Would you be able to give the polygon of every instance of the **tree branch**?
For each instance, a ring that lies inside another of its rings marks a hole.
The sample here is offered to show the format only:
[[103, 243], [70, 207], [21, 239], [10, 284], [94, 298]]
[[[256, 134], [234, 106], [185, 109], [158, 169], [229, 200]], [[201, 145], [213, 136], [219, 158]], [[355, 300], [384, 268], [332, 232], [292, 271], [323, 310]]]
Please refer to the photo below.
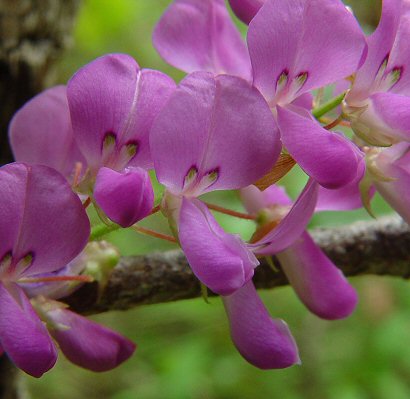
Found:
[[[173, 301], [201, 296], [200, 284], [192, 272], [183, 253], [179, 249], [162, 253], [155, 253], [142, 256], [123, 257], [111, 275], [108, 283], [98, 299], [98, 283], [93, 283], [85, 285], [66, 300], [74, 310], [84, 314], [100, 313], [110, 310], [124, 310], [139, 305]], [[328, 229], [316, 229], [311, 233], [315, 241], [341, 270], [348, 276], [367, 274], [386, 275], [410, 278], [410, 227], [398, 217], [389, 217], [370, 222], [357, 222], [348, 226]], [[266, 261], [261, 260], [261, 264], [256, 270], [254, 281], [258, 288], [271, 288], [289, 283], [281, 271], [275, 272], [269, 267]], [[275, 263], [280, 267], [279, 262], [274, 258]]]

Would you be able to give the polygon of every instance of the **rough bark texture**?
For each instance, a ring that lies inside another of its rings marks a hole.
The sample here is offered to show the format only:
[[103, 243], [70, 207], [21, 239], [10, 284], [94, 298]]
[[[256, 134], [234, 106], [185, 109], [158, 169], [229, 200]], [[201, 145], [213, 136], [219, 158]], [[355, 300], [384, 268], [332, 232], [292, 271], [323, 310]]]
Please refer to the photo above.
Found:
[[48, 85], [53, 83], [54, 71], [53, 66], [57, 58], [70, 42], [71, 33], [80, 0], [0, 0], [0, 165], [11, 161], [12, 157], [7, 140], [7, 126], [14, 112], [28, 100]]
[[[7, 130], [9, 122], [15, 111], [36, 94], [54, 82], [54, 68], [56, 59], [71, 41], [71, 34], [80, 0], [0, 0], [0, 166], [13, 160], [8, 141]], [[6, 356], [1, 356], [0, 361], [0, 399], [27, 399], [29, 396], [22, 386], [19, 372]]]
[[[158, 303], [198, 297], [201, 295], [200, 284], [193, 274], [184, 255], [178, 250], [161, 253], [156, 253], [140, 256], [122, 258], [110, 278], [98, 301], [98, 283], [87, 284], [66, 300], [72, 308], [84, 314], [98, 313], [110, 310], [124, 310], [137, 305]], [[317, 229], [312, 232], [315, 241], [347, 276], [365, 274], [388, 275], [406, 278], [410, 278], [410, 227], [399, 218], [392, 217], [370, 222], [358, 222], [348, 226], [329, 229]], [[258, 288], [271, 288], [288, 283], [282, 271], [274, 272], [265, 261], [261, 260], [261, 265], [256, 270], [254, 281]], [[278, 261], [273, 261], [280, 267]]]

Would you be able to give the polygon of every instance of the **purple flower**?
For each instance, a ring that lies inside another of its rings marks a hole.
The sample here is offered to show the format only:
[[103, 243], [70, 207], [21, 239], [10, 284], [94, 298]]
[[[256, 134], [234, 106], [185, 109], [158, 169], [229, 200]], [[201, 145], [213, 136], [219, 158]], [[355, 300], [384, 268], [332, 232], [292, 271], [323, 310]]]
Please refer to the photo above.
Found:
[[[250, 55], [244, 53], [242, 44], [238, 44], [239, 32], [234, 33], [231, 22], [222, 1], [216, 0], [201, 1], [189, 0], [189, 8], [185, 1], [177, 1], [172, 4], [157, 27], [154, 43], [162, 56], [171, 64], [185, 71], [190, 71], [202, 69], [216, 73], [240, 74], [243, 78], [248, 79], [248, 73], [220, 67], [221, 63], [247, 67], [250, 58], [252, 66], [253, 84], [261, 91], [276, 117], [283, 145], [309, 176], [314, 177], [323, 187], [336, 188], [349, 184], [356, 177], [358, 165], [362, 156], [356, 147], [341, 134], [324, 130], [309, 113], [312, 103], [311, 90], [330, 84], [352, 74], [358, 69], [365, 46], [365, 39], [355, 19], [339, 0], [322, 0], [290, 2], [286, 0], [267, 0], [250, 23], [247, 38]], [[192, 12], [198, 29], [193, 40], [190, 28]], [[222, 61], [217, 51], [220, 47], [236, 50], [225, 54]], [[194, 47], [197, 42], [205, 43], [200, 52]], [[207, 18], [218, 10], [218, 18]], [[173, 35], [159, 34], [173, 29]], [[229, 29], [219, 29], [220, 26], [229, 26]], [[192, 56], [197, 61], [192, 63]]]
[[141, 69], [132, 57], [122, 54], [111, 54], [99, 58], [82, 68], [72, 77], [66, 89], [62, 86], [55, 87], [37, 96], [22, 108], [15, 116], [10, 126], [10, 136], [13, 150], [17, 160], [35, 164], [44, 164], [54, 168], [62, 173], [71, 181], [78, 171], [73, 172], [74, 165], [82, 165], [82, 173], [74, 179], [73, 183], [81, 193], [92, 196], [96, 184], [96, 203], [100, 206], [110, 219], [124, 227], [128, 227], [149, 214], [153, 204], [152, 187], [146, 170], [152, 167], [148, 136], [153, 121], [175, 87], [174, 82], [167, 76], [157, 71]]
[[408, 61], [410, 53], [410, 46], [408, 40], [410, 32], [410, 6], [407, 1], [399, 0], [384, 0], [380, 22], [374, 33], [367, 38], [368, 50], [366, 58], [363, 64], [356, 74], [353, 85], [345, 98], [344, 107], [344, 112], [351, 121], [351, 126], [357, 135], [371, 145], [386, 146], [402, 141], [410, 141], [410, 117], [408, 111], [410, 107]]
[[141, 69], [133, 58], [124, 54], [110, 54], [99, 58], [81, 68], [69, 81], [67, 87], [67, 94], [74, 134], [79, 147], [86, 158], [92, 175], [95, 176], [101, 167], [105, 166], [117, 171], [122, 171], [126, 166], [141, 167], [147, 169], [152, 167], [152, 163], [149, 145], [149, 131], [156, 116], [175, 88], [174, 82], [166, 75], [158, 71], [146, 69]]
[[[268, 213], [266, 223], [261, 228], [256, 231], [251, 240], [252, 244], [247, 245], [254, 253], [261, 255], [270, 255], [281, 251], [287, 248], [298, 239], [305, 229], [313, 214], [317, 200], [319, 185], [311, 178], [307, 183], [303, 191], [293, 205], [280, 208], [274, 214]], [[257, 200], [256, 205], [262, 202]], [[258, 197], [254, 194], [253, 198]]]
[[168, 8], [156, 26], [153, 36], [153, 43], [160, 55], [171, 65], [188, 73], [199, 71], [213, 72], [218, 74], [223, 73], [242, 77], [247, 80], [251, 80], [251, 70], [249, 56], [245, 44], [230, 17], [223, 0], [175, 0]]
[[15, 364], [29, 374], [38, 377], [53, 366], [56, 360], [56, 351], [53, 343], [44, 326], [36, 314], [24, 292], [18, 284], [20, 280], [60, 269], [72, 260], [84, 247], [88, 239], [90, 228], [88, 218], [78, 197], [72, 192], [65, 179], [57, 172], [45, 166], [31, 166], [16, 163], [0, 167], [0, 311], [2, 316], [0, 320], [0, 339], [2, 347]]
[[9, 126], [9, 137], [14, 156], [17, 161], [32, 164], [40, 164], [48, 166], [58, 171], [71, 182], [73, 177], [75, 165], [79, 162], [83, 165], [83, 171], [87, 169], [87, 164], [76, 143], [73, 133], [67, 99], [66, 87], [61, 85], [49, 89], [37, 95], [23, 106], [14, 116]]
[[363, 192], [361, 185], [362, 179], [364, 178], [366, 170], [366, 163], [365, 158], [362, 158], [358, 166], [356, 178], [354, 179], [348, 184], [338, 189], [327, 189], [321, 186], [319, 190], [318, 200], [316, 206], [316, 211], [344, 211], [358, 209], [363, 206], [363, 195], [365, 194], [367, 198], [371, 199], [376, 191], [371, 187]]
[[285, 0], [268, 0], [261, 8], [250, 24], [247, 39], [253, 72], [254, 85], [261, 91], [272, 108], [276, 107], [278, 124], [284, 146], [307, 174], [315, 179], [323, 186], [329, 188], [343, 187], [356, 177], [360, 155], [356, 147], [341, 135], [324, 129], [316, 122], [299, 103], [304, 96], [309, 95], [310, 90], [328, 85], [354, 73], [358, 68], [365, 45], [363, 34], [354, 18], [340, 1], [321, 0], [289, 2]]
[[241, 288], [231, 295], [222, 297], [229, 321], [232, 339], [238, 350], [245, 359], [253, 365], [262, 369], [271, 369], [284, 368], [300, 363], [297, 346], [285, 322], [278, 319], [272, 319], [263, 304], [256, 291], [251, 280]]
[[[81, 186], [87, 191], [96, 179], [96, 201], [110, 219], [124, 227], [128, 227], [149, 214], [153, 204], [153, 195], [150, 180], [146, 170], [152, 166], [149, 144], [149, 132], [153, 121], [175, 87], [174, 81], [164, 74], [153, 70], [141, 69], [132, 57], [122, 54], [111, 54], [97, 59], [79, 70], [68, 83], [67, 92], [74, 134], [80, 149], [87, 160], [89, 168], [89, 176]], [[111, 173], [107, 168], [112, 169]]]
[[208, 73], [193, 73], [183, 80], [155, 121], [150, 138], [151, 150], [158, 179], [167, 188], [162, 205], [178, 235], [180, 243], [196, 276], [213, 291], [222, 295], [230, 322], [232, 339], [240, 352], [248, 361], [260, 368], [279, 368], [288, 367], [299, 361], [296, 345], [288, 329], [282, 321], [272, 320], [257, 295], [250, 280], [258, 263], [252, 251], [273, 246], [286, 247], [292, 243], [292, 237], [300, 235], [314, 210], [318, 186], [314, 181], [310, 181], [287, 220], [275, 232], [271, 232], [254, 244], [247, 244], [237, 235], [225, 233], [215, 220], [207, 208], [197, 197], [208, 191], [240, 188], [264, 175], [275, 162], [280, 148], [274, 119], [266, 103], [258, 92], [242, 79], [222, 75], [216, 77]]
[[[135, 344], [126, 338], [115, 332], [70, 311], [64, 303], [54, 300], [66, 297], [81, 286], [85, 280], [80, 280], [80, 275], [84, 270], [88, 273], [89, 267], [93, 268], [97, 267], [101, 274], [107, 267], [112, 268], [113, 259], [118, 259], [118, 254], [105, 242], [92, 242], [71, 262], [63, 268], [51, 273], [36, 275], [35, 282], [18, 282], [20, 286], [31, 300], [32, 305], [63, 353], [70, 361], [79, 366], [94, 371], [107, 371], [117, 366], [129, 358], [135, 350]], [[104, 281], [98, 278], [98, 283], [103, 285]]]
[[99, 205], [112, 220], [123, 227], [128, 227], [150, 214], [154, 201], [154, 193], [148, 173], [144, 169], [135, 167], [127, 167], [121, 173], [105, 167], [100, 169], [96, 179], [94, 190], [94, 198]]
[[195, 274], [201, 282], [208, 286], [213, 291], [222, 295], [230, 295], [252, 278], [255, 268], [259, 263], [254, 255], [246, 246], [239, 235], [225, 233], [215, 220], [206, 206], [200, 200], [190, 200], [183, 198], [179, 221], [179, 240], [189, 262]]
[[374, 148], [368, 149], [366, 156], [367, 166], [367, 173], [365, 179], [368, 179], [368, 184], [373, 186], [400, 216], [408, 223], [410, 223], [410, 211], [408, 206], [410, 199], [410, 144], [402, 142], [386, 149]]
[[248, 25], [259, 10], [266, 1], [267, 0], [229, 0], [229, 3], [233, 11], [238, 18]]
[[358, 147], [345, 137], [342, 133], [325, 130], [307, 111], [301, 108], [295, 108], [283, 107], [277, 106], [277, 116], [282, 142], [285, 147], [306, 173], [313, 178], [324, 187], [330, 189], [336, 189], [347, 185], [355, 179], [358, 173], [363, 156], [363, 154]]
[[364, 147], [365, 157], [360, 164], [356, 178], [349, 184], [341, 188], [333, 190], [329, 190], [322, 187], [320, 188], [316, 211], [322, 211], [337, 210], [335, 211], [357, 209], [364, 206], [371, 215], [371, 200], [377, 190], [380, 194], [393, 209], [397, 211], [406, 222], [410, 223], [410, 216], [408, 205], [410, 198], [410, 192], [408, 189], [410, 181], [409, 154], [410, 145], [406, 142], [402, 142], [387, 148], [373, 147]]
[[357, 22], [341, 1], [335, 0], [301, 0], [289, 3], [285, 0], [267, 0], [250, 24], [247, 38], [254, 76], [254, 83], [262, 92], [267, 100], [272, 104], [287, 105], [302, 94], [310, 90], [328, 85], [348, 76], [358, 69], [365, 43], [364, 36]]
[[[84, 281], [78, 280], [65, 280], [64, 278], [68, 276], [78, 276], [85, 271], [87, 263], [87, 250], [91, 244], [88, 244], [82, 252], [64, 267], [52, 272], [37, 274], [36, 273], [35, 282], [30, 282], [19, 281], [19, 285], [24, 291], [29, 298], [40, 296], [46, 297], [49, 299], [56, 299], [68, 296], [79, 288], [84, 284]], [[95, 246], [98, 243], [94, 242]]]
[[136, 347], [133, 342], [113, 331], [73, 312], [67, 309], [65, 304], [41, 296], [36, 297], [31, 300], [42, 321], [46, 323], [47, 328], [50, 334], [57, 342], [60, 349], [71, 362], [81, 367], [94, 371], [99, 372], [111, 370], [129, 358], [134, 352]]
[[[259, 229], [264, 230], [264, 226], [271, 228], [272, 224], [278, 224], [273, 232], [281, 230], [281, 225], [286, 226], [289, 230], [285, 236], [286, 238], [293, 237], [287, 246], [270, 245], [261, 249], [254, 249], [257, 254], [261, 253], [266, 255], [275, 254], [280, 262], [283, 270], [294, 290], [305, 305], [314, 313], [320, 317], [327, 319], [338, 319], [348, 316], [354, 309], [357, 302], [357, 294], [347, 281], [341, 272], [320, 249], [314, 242], [308, 233], [300, 229], [300, 216], [306, 213], [312, 214], [315, 202], [307, 202], [310, 206], [309, 212], [305, 207], [302, 214], [301, 209], [295, 209], [303, 197], [302, 195], [289, 211], [291, 200], [287, 196], [283, 188], [273, 185], [261, 193], [254, 185], [241, 190], [241, 197], [248, 211], [258, 216], [260, 223]], [[266, 242], [268, 236], [272, 232], [263, 238]], [[304, 230], [307, 223], [302, 224]], [[254, 244], [259, 244], [261, 240]]]
[[209, 73], [194, 73], [185, 78], [178, 87], [153, 124], [150, 139], [151, 150], [158, 179], [167, 188], [162, 205], [179, 235], [180, 244], [186, 255], [194, 272], [200, 280], [212, 290], [225, 295], [231, 293], [245, 284], [252, 276], [254, 267], [259, 263], [240, 238], [223, 232], [204, 205], [195, 198], [204, 193], [215, 190], [236, 189], [246, 186], [264, 175], [274, 164], [278, 156], [280, 148], [276, 126], [268, 106], [259, 92], [242, 79], [230, 76], [221, 75], [216, 77]]
[[[60, 299], [68, 296], [80, 287], [91, 278], [97, 281], [100, 287], [104, 287], [113, 268], [117, 265], [120, 255], [117, 249], [111, 244], [105, 241], [91, 241], [80, 254], [64, 267], [54, 272], [36, 275], [36, 281], [24, 282], [20, 281], [19, 284], [30, 298], [40, 296], [47, 297], [47, 299]], [[85, 276], [81, 276], [84, 272]]]

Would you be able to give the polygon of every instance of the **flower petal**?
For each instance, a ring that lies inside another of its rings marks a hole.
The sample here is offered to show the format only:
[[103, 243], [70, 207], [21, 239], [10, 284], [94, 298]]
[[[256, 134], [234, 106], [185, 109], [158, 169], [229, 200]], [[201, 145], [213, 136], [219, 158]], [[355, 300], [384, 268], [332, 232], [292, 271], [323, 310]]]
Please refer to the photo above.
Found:
[[[80, 69], [71, 79], [68, 84], [67, 92], [74, 133], [79, 146], [94, 173], [101, 166], [107, 166], [120, 171], [127, 165], [145, 167], [152, 167], [148, 141], [148, 134], [154, 119], [176, 85], [171, 79], [161, 72], [150, 70], [141, 70], [133, 58], [124, 54], [111, 54], [99, 58]], [[104, 148], [104, 142], [109, 140], [112, 145], [110, 149]]]
[[85, 171], [87, 165], [74, 140], [65, 86], [56, 86], [37, 95], [23, 106], [14, 116], [9, 126], [9, 134], [10, 142], [16, 161], [45, 165], [55, 169], [69, 179], [76, 162], [82, 162]]
[[64, 266], [74, 258], [86, 245], [90, 231], [89, 221], [81, 202], [77, 195], [73, 193], [66, 180], [56, 171], [45, 166], [28, 166], [24, 164], [14, 163], [0, 168], [0, 258], [10, 252], [15, 263], [30, 255], [30, 264], [23, 274], [30, 275], [54, 271]]
[[229, 0], [229, 3], [233, 11], [237, 17], [245, 23], [249, 24], [250, 22], [265, 2], [267, 0]]
[[278, 107], [278, 122], [283, 143], [291, 155], [298, 163], [307, 174], [315, 179], [322, 185], [327, 188], [339, 188], [353, 181], [357, 174], [360, 160], [362, 157], [358, 148], [352, 143], [340, 134], [326, 130], [317, 122], [307, 115], [296, 113], [286, 108]]
[[[288, 104], [297, 96], [314, 88], [322, 87], [352, 74], [358, 68], [365, 45], [365, 38], [357, 22], [353, 16], [345, 7], [341, 1], [317, 0], [267, 0], [249, 25], [248, 38], [248, 43], [254, 76], [254, 83], [261, 91], [270, 103], [274, 98], [279, 78], [285, 72], [288, 78], [288, 83], [295, 82], [299, 89], [295, 91], [288, 97]], [[297, 83], [298, 76], [304, 76], [301, 88]]]
[[[154, 123], [150, 138], [151, 149], [158, 180], [174, 193], [181, 193], [190, 171], [194, 170], [198, 184], [193, 185], [198, 188], [196, 195], [210, 190], [239, 188], [251, 184], [270, 170], [279, 155], [280, 145], [275, 122], [268, 106], [259, 92], [242, 79], [230, 76], [222, 75], [215, 77], [207, 73], [193, 73], [183, 80]], [[216, 179], [204, 186], [203, 182], [212, 173]]]
[[245, 44], [230, 17], [223, 0], [175, 0], [168, 8], [154, 30], [153, 41], [155, 48], [166, 61], [175, 67], [189, 73], [197, 71], [213, 72], [217, 74], [224, 73], [241, 77], [250, 81], [251, 70], [248, 52]]
[[347, 97], [347, 101], [351, 103], [365, 99], [371, 94], [375, 79], [385, 59], [390, 53], [394, 43], [400, 21], [402, 0], [383, 0], [382, 14], [380, 22], [377, 28], [371, 36], [367, 38], [368, 49], [365, 61], [357, 73], [353, 87]]
[[272, 319], [263, 304], [258, 295], [252, 282], [251, 280], [248, 283], [231, 295], [222, 297], [223, 301], [229, 320], [232, 340], [240, 353], [246, 360], [255, 366], [262, 369], [272, 369], [285, 368], [300, 363], [297, 346], [285, 322], [279, 319]]
[[[322, 211], [344, 211], [358, 209], [362, 207], [363, 205], [361, 198], [361, 195], [358, 182], [356, 181], [345, 186], [339, 189], [326, 189], [320, 185], [319, 191], [318, 202], [315, 211], [319, 212]], [[373, 196], [375, 190], [371, 190], [372, 192], [371, 196]]]
[[396, 163], [390, 162], [390, 159], [382, 154], [377, 160], [377, 165], [385, 176], [391, 177], [396, 180], [388, 182], [374, 180], [374, 185], [376, 189], [397, 213], [408, 223], [410, 223], [410, 209], [409, 205], [410, 201], [410, 172], [407, 167], [402, 167], [399, 162]]
[[314, 99], [312, 93], [310, 92], [306, 92], [308, 93], [304, 93], [296, 98], [291, 104], [292, 106], [303, 108], [309, 111], [311, 111], [313, 107], [313, 103]]
[[13, 362], [21, 369], [27, 373], [35, 377], [39, 377], [55, 365], [57, 357], [57, 353], [54, 345], [45, 327], [38, 317], [24, 293], [18, 285], [11, 283], [6, 286], [0, 282], [0, 338], [1, 344], [4, 350]]
[[[50, 299], [56, 299], [68, 296], [82, 286], [85, 282], [77, 281], [45, 281], [33, 283], [26, 283], [19, 281], [19, 285], [24, 291], [27, 296], [31, 298], [41, 295]], [[82, 251], [74, 260], [64, 267], [54, 272], [36, 275], [36, 278], [47, 277], [72, 276], [76, 276], [80, 275], [87, 265], [85, 251]], [[102, 245], [107, 243], [104, 240]]]
[[288, 247], [299, 238], [305, 229], [313, 214], [317, 199], [319, 185], [312, 179], [310, 179], [302, 192], [286, 216], [282, 219], [278, 225], [261, 239], [253, 244], [248, 244], [248, 247], [252, 249], [255, 253], [263, 255], [271, 255], [283, 250]]
[[129, 227], [150, 214], [154, 203], [154, 194], [150, 179], [147, 171], [141, 168], [130, 167], [121, 172], [117, 172], [111, 169], [103, 167], [99, 171], [97, 175], [94, 191], [94, 196], [97, 203], [110, 219], [123, 227]]
[[371, 96], [370, 98], [372, 111], [364, 111], [370, 113], [367, 117], [371, 135], [373, 129], [379, 129], [386, 136], [392, 138], [392, 142], [403, 141], [410, 141], [410, 97], [392, 93], [378, 93]]
[[257, 215], [262, 209], [277, 205], [287, 206], [292, 204], [291, 200], [287, 194], [285, 188], [281, 186], [273, 184], [269, 187], [263, 191], [259, 190], [256, 186], [251, 185], [240, 190], [240, 196], [241, 200], [245, 207], [247, 211], [251, 214]]
[[[327, 189], [322, 186], [319, 187], [318, 199], [315, 211], [317, 212], [322, 211], [340, 211], [358, 209], [363, 206], [359, 185], [364, 175], [366, 167], [364, 157], [359, 163], [359, 165], [356, 178], [351, 182], [344, 186], [338, 189]], [[369, 198], [372, 198], [375, 192], [374, 188], [372, 187], [369, 193]]]
[[216, 221], [205, 205], [198, 200], [189, 200], [183, 197], [178, 227], [180, 244], [194, 273], [202, 283], [209, 287], [214, 292], [223, 295], [230, 294], [242, 286], [252, 278], [255, 268], [259, 263], [255, 257], [248, 249], [239, 236], [225, 233]]
[[383, 162], [393, 163], [393, 164], [401, 167], [410, 173], [410, 143], [405, 142], [401, 142], [390, 147], [383, 149], [381, 158], [386, 157]]
[[355, 290], [348, 282], [341, 272], [320, 249], [314, 242], [306, 231], [295, 243], [285, 250], [276, 254], [284, 272], [295, 291], [301, 300], [311, 312], [324, 319], [339, 319], [349, 316], [355, 308], [358, 298]]
[[47, 318], [51, 320], [50, 324], [55, 327], [50, 329], [51, 334], [58, 343], [60, 348], [64, 354], [70, 361], [79, 366], [97, 372], [107, 371], [113, 369], [126, 360], [132, 355], [136, 347], [134, 343], [126, 338], [117, 333], [94, 322], [63, 308], [58, 308], [47, 312]]
[[[391, 89], [392, 92], [410, 96], [410, 75], [407, 70], [409, 57], [410, 57], [410, 46], [408, 40], [410, 33], [410, 3], [406, 0], [401, 1], [401, 7], [399, 6], [394, 10], [392, 10], [396, 17], [400, 15], [400, 20], [395, 39], [394, 44], [390, 53], [389, 61], [386, 69], [389, 71], [395, 68], [401, 68], [401, 75], [399, 80]], [[389, 3], [389, 1], [384, 0], [384, 3]], [[394, 1], [393, 6], [397, 3], [397, 1]]]

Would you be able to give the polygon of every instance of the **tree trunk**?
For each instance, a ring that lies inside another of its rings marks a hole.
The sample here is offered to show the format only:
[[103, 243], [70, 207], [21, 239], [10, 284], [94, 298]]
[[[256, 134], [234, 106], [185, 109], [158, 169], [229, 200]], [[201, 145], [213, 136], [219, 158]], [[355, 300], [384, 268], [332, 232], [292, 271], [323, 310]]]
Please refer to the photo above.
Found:
[[[75, 17], [80, 4], [80, 0], [0, 0], [0, 166], [13, 160], [8, 141], [8, 124], [16, 110], [31, 98], [48, 86], [54, 83], [54, 65], [58, 57], [71, 41], [71, 32], [74, 25]], [[25, 399], [29, 397], [22, 386], [18, 370], [4, 354], [0, 359], [0, 399]]]
[[60, 54], [70, 43], [71, 32], [73, 27], [80, 0], [0, 0], [0, 165], [11, 161], [12, 157], [7, 138], [7, 129], [10, 120], [15, 111], [36, 94], [49, 85], [54, 83], [54, 64]]

